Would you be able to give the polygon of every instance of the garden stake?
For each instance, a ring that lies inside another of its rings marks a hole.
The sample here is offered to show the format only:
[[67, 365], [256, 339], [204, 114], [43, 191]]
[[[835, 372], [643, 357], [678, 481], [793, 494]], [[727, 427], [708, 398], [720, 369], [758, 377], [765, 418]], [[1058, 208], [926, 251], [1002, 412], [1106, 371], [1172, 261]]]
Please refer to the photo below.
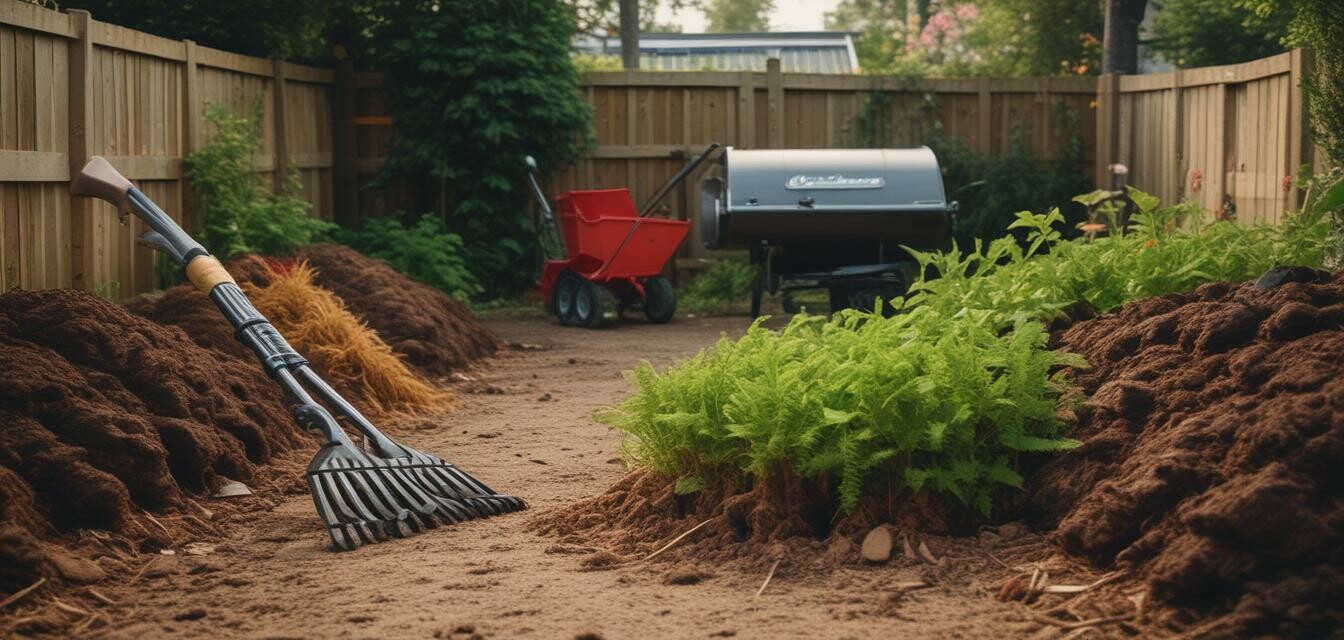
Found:
[[[326, 526], [334, 547], [344, 550], [450, 523], [525, 509], [523, 499], [499, 494], [445, 460], [390, 440], [324, 381], [253, 306], [221, 264], [103, 158], [94, 156], [70, 184], [73, 194], [99, 198], [116, 206], [123, 217], [131, 211], [152, 229], [139, 236], [141, 242], [166, 254], [198, 289], [207, 294], [236, 330], [236, 338], [256, 354], [265, 370], [285, 391], [294, 419], [305, 428], [320, 432], [325, 442], [305, 472], [319, 517]], [[369, 451], [359, 448], [342, 429], [335, 416], [339, 416], [368, 439]]]

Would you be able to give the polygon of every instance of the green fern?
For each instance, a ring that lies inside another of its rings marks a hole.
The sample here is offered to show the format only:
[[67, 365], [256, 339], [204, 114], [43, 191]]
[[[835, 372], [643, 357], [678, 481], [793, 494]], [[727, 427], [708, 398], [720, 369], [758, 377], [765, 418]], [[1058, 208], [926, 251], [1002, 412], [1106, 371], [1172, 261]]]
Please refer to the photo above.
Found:
[[988, 515], [997, 490], [1022, 487], [1023, 479], [1013, 465], [1018, 453], [1063, 451], [1081, 444], [1067, 437], [1055, 410], [1072, 389], [1061, 369], [1087, 366], [1079, 355], [1047, 349], [1046, 322], [1080, 299], [1103, 311], [1134, 298], [1188, 290], [1208, 280], [1246, 280], [1278, 264], [1321, 264], [1329, 222], [1303, 217], [1278, 227], [1188, 223], [1195, 213], [1188, 207], [1160, 208], [1153, 197], [1133, 191], [1139, 210], [1131, 232], [1089, 242], [1063, 240], [1056, 227], [1064, 221], [1056, 209], [1044, 214], [1020, 213], [1012, 227], [1028, 229], [1026, 250], [1011, 237], [939, 253], [909, 252], [930, 277], [915, 282], [907, 299], [891, 301], [900, 314], [890, 317], [850, 310], [825, 318], [800, 314], [778, 332], [754, 323], [738, 341], [724, 339], [692, 358], [659, 372], [645, 362], [629, 376], [638, 393], [595, 417], [629, 434], [625, 453], [637, 463], [678, 478], [678, 492], [698, 491], [707, 472], [725, 466], [758, 476], [786, 465], [805, 477], [835, 481], [840, 509], [853, 509], [875, 476], [894, 473], [910, 491], [934, 491]]

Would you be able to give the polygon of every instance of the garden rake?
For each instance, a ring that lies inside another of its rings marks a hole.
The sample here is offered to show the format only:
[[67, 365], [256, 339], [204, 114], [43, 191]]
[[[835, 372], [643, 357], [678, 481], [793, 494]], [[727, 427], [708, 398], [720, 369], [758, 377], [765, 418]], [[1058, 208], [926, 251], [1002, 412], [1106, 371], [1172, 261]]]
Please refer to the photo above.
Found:
[[[294, 418], [301, 427], [317, 431], [326, 440], [305, 472], [318, 515], [325, 524], [335, 549], [345, 550], [445, 524], [525, 509], [524, 500], [500, 494], [445, 460], [390, 440], [323, 380], [254, 307], [221, 263], [185, 232], [151, 200], [104, 159], [95, 155], [72, 181], [71, 190], [76, 195], [100, 198], [116, 206], [123, 218], [131, 211], [151, 229], [140, 236], [140, 241], [166, 254], [201, 292], [207, 294], [236, 330], [236, 338], [256, 354], [263, 368], [284, 390]], [[337, 422], [337, 415], [366, 438], [368, 451], [356, 445]]]

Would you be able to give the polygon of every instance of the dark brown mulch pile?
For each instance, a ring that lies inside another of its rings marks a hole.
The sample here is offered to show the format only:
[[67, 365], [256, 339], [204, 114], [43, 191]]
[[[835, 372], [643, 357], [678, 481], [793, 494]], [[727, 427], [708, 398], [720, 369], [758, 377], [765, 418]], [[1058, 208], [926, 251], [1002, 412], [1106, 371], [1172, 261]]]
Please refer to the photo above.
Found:
[[370, 326], [396, 351], [404, 355], [408, 363], [428, 376], [442, 376], [464, 368], [472, 361], [495, 354], [501, 346], [500, 339], [478, 322], [469, 308], [441, 291], [415, 281], [398, 272], [382, 261], [367, 257], [347, 247], [338, 245], [316, 245], [299, 250], [295, 257], [308, 261], [316, 271], [315, 282], [336, 294], [354, 314]]
[[1075, 376], [1091, 399], [1079, 415], [1075, 435], [1086, 444], [1049, 462], [1030, 481], [1031, 502], [1046, 526], [1058, 526], [1054, 539], [1065, 549], [1101, 565], [1127, 568], [1148, 583], [1156, 598], [1205, 612], [1231, 612], [1215, 633], [1237, 636], [1268, 634], [1323, 638], [1344, 628], [1344, 489], [1344, 276], [1298, 268], [1277, 286], [1208, 284], [1193, 293], [1137, 301], [1103, 317], [1078, 323], [1062, 334], [1061, 345], [1085, 356], [1094, 367]]
[[10, 592], [56, 570], [44, 540], [57, 540], [67, 531], [84, 528], [110, 530], [154, 547], [170, 543], [172, 525], [145, 524], [138, 515], [145, 510], [161, 514], [185, 510], [188, 496], [211, 492], [227, 478], [247, 481], [278, 452], [313, 445], [285, 412], [277, 390], [256, 365], [199, 347], [178, 329], [160, 326], [86, 292], [69, 290], [15, 291], [0, 296], [0, 568], [0, 592]]

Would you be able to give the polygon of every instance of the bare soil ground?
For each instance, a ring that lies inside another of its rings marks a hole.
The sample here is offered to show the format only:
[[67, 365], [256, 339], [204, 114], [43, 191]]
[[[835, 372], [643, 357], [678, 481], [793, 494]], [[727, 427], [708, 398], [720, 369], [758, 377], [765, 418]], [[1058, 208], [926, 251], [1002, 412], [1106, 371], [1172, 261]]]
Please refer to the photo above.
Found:
[[[601, 562], [603, 549], [536, 533], [527, 525], [550, 510], [599, 494], [628, 474], [619, 459], [620, 435], [591, 420], [593, 409], [617, 401], [630, 391], [620, 373], [645, 358], [662, 365], [693, 354], [725, 333], [735, 336], [747, 327], [745, 318], [684, 318], [664, 327], [633, 321], [605, 331], [569, 329], [543, 318], [495, 317], [486, 323], [514, 348], [472, 370], [452, 386], [462, 402], [458, 411], [433, 420], [408, 420], [396, 425], [397, 438], [453, 461], [497, 489], [529, 500], [530, 511], [458, 525], [345, 553], [330, 552], [306, 492], [286, 495], [272, 511], [259, 510], [240, 516], [210, 554], [156, 557], [131, 580], [98, 586], [116, 605], [103, 610], [111, 623], [91, 633], [112, 638], [186, 637], [553, 638], [857, 637], [960, 638], [1057, 637], [1086, 630], [1102, 636], [1123, 634], [1122, 628], [1042, 622], [1041, 608], [1072, 596], [1044, 595], [1035, 609], [997, 599], [1001, 586], [1018, 574], [1022, 588], [1030, 575], [1050, 571], [1052, 582], [1084, 583], [1100, 576], [1058, 557], [1038, 536], [1013, 523], [967, 538], [910, 537], [929, 552], [905, 556], [899, 530], [893, 561], [875, 566], [861, 562], [857, 540], [812, 542], [807, 553], [838, 558], [830, 570], [814, 570], [815, 562], [792, 562], [787, 555], [763, 594], [756, 595], [766, 571], [664, 560]], [[1099, 615], [1082, 611], [1079, 621]]]

